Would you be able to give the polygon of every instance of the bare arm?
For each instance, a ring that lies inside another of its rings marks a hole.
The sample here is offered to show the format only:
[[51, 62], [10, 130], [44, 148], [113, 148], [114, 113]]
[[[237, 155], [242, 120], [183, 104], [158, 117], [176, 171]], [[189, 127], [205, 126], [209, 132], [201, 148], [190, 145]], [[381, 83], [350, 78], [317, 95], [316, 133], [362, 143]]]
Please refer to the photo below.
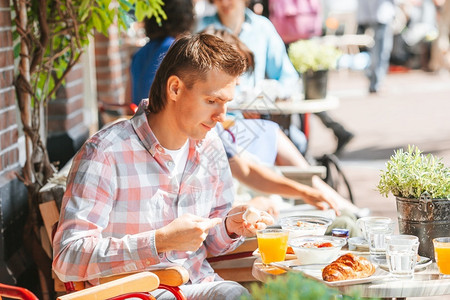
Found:
[[234, 177], [250, 187], [265, 193], [278, 194], [284, 197], [297, 198], [301, 198], [306, 202], [315, 206], [321, 209], [325, 209], [329, 206], [337, 212], [337, 207], [334, 201], [318, 190], [289, 179], [277, 173], [270, 169], [247, 160], [242, 159], [238, 156], [235, 156], [229, 160], [231, 170]]

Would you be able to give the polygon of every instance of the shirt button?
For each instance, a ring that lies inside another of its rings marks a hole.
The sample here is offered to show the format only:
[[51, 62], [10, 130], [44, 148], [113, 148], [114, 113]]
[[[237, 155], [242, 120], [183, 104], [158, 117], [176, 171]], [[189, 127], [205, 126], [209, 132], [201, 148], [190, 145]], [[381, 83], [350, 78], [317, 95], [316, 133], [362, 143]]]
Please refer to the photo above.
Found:
[[163, 152], [163, 150], [162, 146], [158, 145], [157, 144], [156, 148], [159, 152]]
[[169, 167], [173, 167], [174, 165], [175, 164], [171, 161], [169, 161], [168, 164]]
[[146, 262], [147, 265], [150, 265], [151, 263], [148, 259]]

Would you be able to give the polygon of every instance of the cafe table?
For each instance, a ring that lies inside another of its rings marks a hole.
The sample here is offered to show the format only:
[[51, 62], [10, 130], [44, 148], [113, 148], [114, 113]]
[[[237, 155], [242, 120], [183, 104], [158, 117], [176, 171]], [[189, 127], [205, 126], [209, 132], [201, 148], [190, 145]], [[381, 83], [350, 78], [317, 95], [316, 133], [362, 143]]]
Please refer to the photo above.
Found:
[[[407, 297], [425, 297], [449, 295], [450, 300], [450, 279], [443, 279], [439, 274], [436, 263], [433, 263], [419, 271], [416, 271], [413, 279], [403, 280], [397, 279], [387, 275], [382, 279], [360, 284], [342, 285], [332, 287], [339, 290], [342, 294], [347, 295], [357, 292], [361, 297], [369, 297], [389, 299], [404, 299]], [[252, 274], [258, 281], [265, 282], [270, 278], [278, 276], [283, 276], [289, 272], [301, 272], [296, 270], [291, 270], [287, 271], [283, 269], [273, 266], [266, 267], [262, 265], [260, 258], [255, 260], [252, 269]], [[316, 279], [316, 280], [324, 282], [322, 280]], [[355, 251], [354, 253], [358, 255]]]
[[251, 100], [237, 103], [233, 101], [228, 104], [228, 110], [232, 111], [251, 112], [263, 114], [278, 115], [300, 114], [315, 113], [335, 109], [339, 107], [339, 98], [335, 96], [330, 95], [323, 99], [304, 100], [302, 95], [285, 100], [275, 101], [262, 95]]

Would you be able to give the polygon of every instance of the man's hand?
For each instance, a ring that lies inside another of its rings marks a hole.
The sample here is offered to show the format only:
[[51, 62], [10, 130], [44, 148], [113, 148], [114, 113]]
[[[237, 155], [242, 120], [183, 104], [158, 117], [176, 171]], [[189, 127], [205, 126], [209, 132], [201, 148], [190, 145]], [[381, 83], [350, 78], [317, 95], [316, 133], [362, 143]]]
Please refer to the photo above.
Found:
[[160, 253], [173, 250], [182, 251], [195, 251], [200, 248], [203, 242], [206, 238], [210, 229], [222, 222], [222, 218], [212, 218], [214, 219], [204, 218], [190, 214], [184, 214], [184, 215], [174, 220], [167, 225], [155, 231], [155, 242], [158, 252]]
[[250, 223], [243, 219], [244, 212], [250, 207], [246, 205], [241, 205], [233, 208], [228, 214], [230, 217], [227, 216], [225, 224], [229, 235], [235, 233], [235, 234], [247, 237], [254, 236], [257, 230], [265, 229], [268, 225], [272, 225], [274, 222], [274, 220], [267, 212], [261, 211], [259, 217], [255, 223]]

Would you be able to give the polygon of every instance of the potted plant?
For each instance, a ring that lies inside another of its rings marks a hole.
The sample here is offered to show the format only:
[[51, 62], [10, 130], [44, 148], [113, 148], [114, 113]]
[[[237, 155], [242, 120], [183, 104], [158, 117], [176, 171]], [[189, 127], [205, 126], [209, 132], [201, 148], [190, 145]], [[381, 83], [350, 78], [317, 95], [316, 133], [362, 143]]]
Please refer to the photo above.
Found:
[[381, 171], [381, 176], [377, 188], [380, 193], [387, 197], [390, 192], [396, 197], [397, 210], [399, 225], [399, 232], [403, 234], [411, 234], [419, 237], [420, 243], [419, 254], [434, 259], [434, 253], [432, 239], [436, 237], [444, 236], [448, 236], [450, 232], [450, 169], [443, 164], [441, 159], [430, 154], [424, 155], [416, 146], [408, 146], [408, 150], [398, 149], [386, 164], [386, 169]]
[[314, 40], [300, 40], [289, 45], [288, 55], [293, 65], [302, 78], [304, 87], [305, 99], [318, 99], [325, 98], [327, 89], [328, 70], [335, 68], [338, 59], [341, 55], [341, 53], [337, 48], [332, 45], [326, 44], [322, 44]]

